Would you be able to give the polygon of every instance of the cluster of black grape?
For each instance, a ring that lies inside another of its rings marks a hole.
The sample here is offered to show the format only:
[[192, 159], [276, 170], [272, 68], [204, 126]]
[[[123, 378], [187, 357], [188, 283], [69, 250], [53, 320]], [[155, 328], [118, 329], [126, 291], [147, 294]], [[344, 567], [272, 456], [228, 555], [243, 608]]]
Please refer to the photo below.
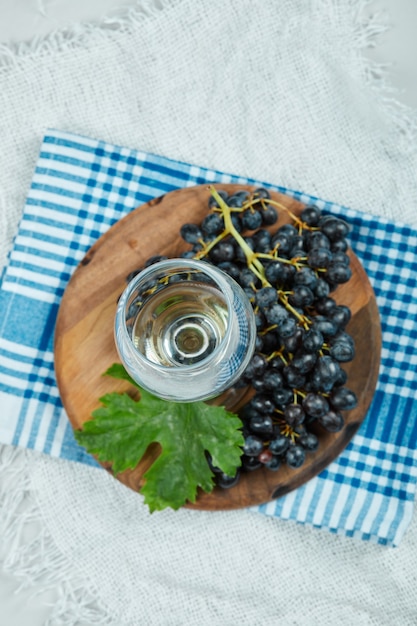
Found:
[[[355, 353], [354, 340], [345, 330], [351, 316], [349, 308], [336, 302], [330, 295], [338, 285], [347, 282], [351, 276], [347, 237], [350, 228], [345, 221], [334, 216], [322, 214], [317, 206], [306, 206], [299, 217], [271, 198], [267, 189], [259, 188], [252, 192], [242, 190], [229, 195], [224, 191], [213, 190], [209, 202], [209, 211], [200, 224], [183, 224], [180, 235], [191, 246], [182, 257], [202, 259], [225, 271], [242, 286], [253, 306], [257, 328], [255, 353], [239, 384], [252, 386], [255, 394], [240, 412], [244, 437], [242, 469], [248, 471], [263, 467], [276, 471], [284, 463], [296, 469], [302, 465], [308, 452], [318, 449], [320, 428], [335, 433], [344, 427], [343, 411], [353, 409], [357, 403], [356, 395], [345, 385], [347, 377], [340, 364], [353, 360]], [[239, 480], [240, 470], [233, 478], [217, 472], [217, 484], [223, 487], [233, 486]], [[276, 223], [282, 209], [291, 219], [272, 233], [266, 228]]]

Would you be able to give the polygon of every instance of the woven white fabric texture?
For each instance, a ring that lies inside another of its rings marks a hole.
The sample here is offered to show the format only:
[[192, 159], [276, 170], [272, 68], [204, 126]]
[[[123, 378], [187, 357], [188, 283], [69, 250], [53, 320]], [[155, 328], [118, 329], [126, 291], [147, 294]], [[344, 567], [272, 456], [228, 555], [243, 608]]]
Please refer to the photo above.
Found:
[[[392, 103], [391, 93], [375, 98], [378, 81], [359, 51], [376, 29], [370, 24], [362, 29], [356, 20], [363, 1], [355, 0], [340, 3], [329, 0], [276, 1], [162, 0], [163, 8], [132, 12], [129, 21], [109, 23], [107, 30], [85, 27], [74, 33], [58, 33], [32, 50], [22, 45], [16, 54], [0, 47], [1, 173], [1, 222], [8, 242], [14, 234], [45, 127], [58, 128], [149, 151], [223, 171], [271, 181], [355, 208], [395, 218], [398, 206], [404, 221], [412, 221], [417, 198], [416, 155], [412, 148], [416, 122]], [[4, 262], [4, 243], [0, 259]]]
[[[361, 49], [378, 30], [377, 23], [361, 24], [362, 1], [332, 2], [328, 0], [229, 0], [161, 0], [159, 10], [143, 2], [123, 20], [110, 21], [101, 28], [87, 26], [54, 35], [35, 45], [0, 49], [0, 266], [4, 264], [21, 212], [45, 129], [54, 127], [213, 168], [265, 180], [386, 217], [416, 224], [417, 184], [416, 115], [396, 105], [377, 68], [364, 61]], [[52, 611], [50, 626], [106, 624], [121, 626], [206, 624], [224, 626], [239, 624], [332, 624], [411, 625], [416, 623], [415, 575], [416, 527], [414, 522], [401, 548], [391, 551], [242, 511], [214, 514], [185, 511], [149, 516], [138, 498], [101, 471], [3, 447], [2, 456], [0, 536], [5, 537], [5, 566], [28, 581], [41, 581], [45, 588], [59, 589], [59, 600]], [[35, 519], [42, 522], [41, 533], [31, 542], [25, 534], [25, 523]]]

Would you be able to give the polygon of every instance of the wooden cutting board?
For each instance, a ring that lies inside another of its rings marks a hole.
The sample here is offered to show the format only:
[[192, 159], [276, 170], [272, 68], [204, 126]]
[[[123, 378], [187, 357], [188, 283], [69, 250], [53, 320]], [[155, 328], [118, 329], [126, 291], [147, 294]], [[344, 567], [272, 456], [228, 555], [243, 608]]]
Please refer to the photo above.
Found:
[[[141, 267], [149, 256], [160, 254], [175, 257], [188, 247], [179, 236], [180, 226], [187, 222], [199, 223], [207, 212], [207, 204], [210, 193], [207, 186], [197, 186], [174, 191], [141, 206], [118, 222], [95, 243], [78, 266], [68, 285], [63, 297], [58, 316], [55, 339], [55, 366], [58, 385], [63, 403], [73, 428], [78, 430], [91, 417], [92, 411], [100, 406], [98, 399], [106, 393], [114, 391], [127, 392], [136, 397], [136, 390], [126, 382], [101, 376], [111, 364], [119, 361], [113, 338], [113, 327], [117, 301], [126, 284], [126, 276], [132, 271]], [[302, 467], [295, 469], [283, 466], [276, 472], [263, 469], [243, 474], [238, 485], [228, 490], [215, 488], [211, 494], [201, 493], [192, 508], [208, 510], [232, 509], [263, 503], [281, 496], [298, 487], [316, 475], [338, 456], [348, 443], [365, 417], [377, 383], [381, 348], [381, 333], [379, 315], [374, 293], [367, 276], [357, 257], [350, 251], [352, 277], [349, 283], [339, 286], [332, 295], [338, 303], [347, 305], [353, 313], [347, 330], [355, 340], [357, 357], [343, 366], [348, 374], [348, 386], [357, 394], [358, 404], [354, 410], [345, 413], [345, 428], [337, 433], [320, 432], [320, 447], [315, 453], [309, 453]], [[141, 487], [143, 474], [159, 453], [157, 444], [151, 447], [136, 469], [118, 474], [117, 479], [136, 491]], [[273, 192], [272, 197], [297, 215], [305, 206], [293, 198]], [[231, 193], [238, 189], [252, 189], [243, 185], [215, 185]], [[274, 230], [291, 218], [283, 210], [278, 223], [269, 229]], [[110, 464], [102, 465], [111, 472]]]

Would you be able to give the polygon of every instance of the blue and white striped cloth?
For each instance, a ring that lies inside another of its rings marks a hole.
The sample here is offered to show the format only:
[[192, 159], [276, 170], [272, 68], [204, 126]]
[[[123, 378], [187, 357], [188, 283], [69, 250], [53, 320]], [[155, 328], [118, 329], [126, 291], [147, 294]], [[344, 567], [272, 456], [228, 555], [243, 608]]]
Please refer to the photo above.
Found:
[[[166, 158], [59, 131], [50, 131], [44, 139], [19, 228], [0, 289], [0, 442], [34, 449], [56, 457], [96, 465], [94, 461], [75, 441], [58, 393], [54, 374], [53, 357], [54, 324], [61, 298], [71, 274], [90, 246], [114, 223], [138, 205], [177, 188], [212, 182], [262, 183], [170, 160]], [[416, 314], [417, 232], [408, 226], [396, 224], [280, 187], [272, 187], [306, 202], [311, 202], [346, 218], [352, 225], [351, 244], [364, 266], [375, 290], [381, 315], [383, 336], [382, 361], [378, 385], [370, 410], [359, 431], [341, 455], [318, 476], [290, 494], [252, 510], [327, 529], [333, 532], [389, 545], [398, 545], [411, 519], [417, 479], [417, 318]]]

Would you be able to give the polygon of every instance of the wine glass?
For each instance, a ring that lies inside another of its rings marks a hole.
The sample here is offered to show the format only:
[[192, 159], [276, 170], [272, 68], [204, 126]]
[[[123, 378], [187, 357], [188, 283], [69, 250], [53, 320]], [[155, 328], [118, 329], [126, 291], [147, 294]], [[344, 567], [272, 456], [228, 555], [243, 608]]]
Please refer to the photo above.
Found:
[[175, 258], [160, 261], [144, 269], [130, 281], [119, 300], [115, 320], [115, 341], [120, 358], [126, 370], [139, 385], [158, 397], [172, 401], [189, 402], [214, 398], [238, 382], [253, 354], [256, 336], [256, 330], [253, 310], [248, 298], [240, 286], [226, 273], [204, 261], [191, 259]]

